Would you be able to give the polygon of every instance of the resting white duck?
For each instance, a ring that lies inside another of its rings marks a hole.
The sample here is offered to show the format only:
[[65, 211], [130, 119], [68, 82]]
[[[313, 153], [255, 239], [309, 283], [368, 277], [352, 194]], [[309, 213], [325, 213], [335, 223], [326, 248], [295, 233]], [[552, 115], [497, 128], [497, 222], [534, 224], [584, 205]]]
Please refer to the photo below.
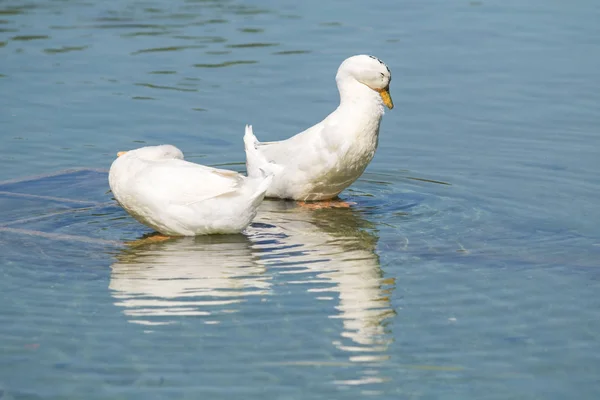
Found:
[[[161, 145], [145, 147], [125, 152], [119, 152], [118, 157], [112, 164], [109, 174], [109, 185], [116, 200], [133, 218], [167, 236], [191, 236], [213, 234], [239, 233], [247, 227], [255, 216], [259, 206], [272, 179], [272, 175], [261, 175], [248, 178], [233, 171], [214, 168], [185, 161], [183, 153], [173, 145]], [[250, 147], [250, 153], [256, 150]]]
[[[286, 140], [260, 143], [250, 130], [246, 132], [245, 142], [251, 142], [257, 151], [247, 155], [246, 165], [249, 177], [261, 176], [261, 168], [274, 174], [273, 181], [265, 196], [303, 201], [327, 200], [332, 199], [359, 178], [374, 156], [378, 143], [379, 128], [381, 119], [384, 114], [384, 105], [392, 110], [393, 104], [389, 91], [391, 73], [388, 67], [376, 57], [365, 55], [357, 55], [344, 60], [337, 72], [336, 80], [340, 96], [340, 105], [322, 121], [308, 129]], [[337, 202], [341, 206], [349, 206], [346, 204]]]

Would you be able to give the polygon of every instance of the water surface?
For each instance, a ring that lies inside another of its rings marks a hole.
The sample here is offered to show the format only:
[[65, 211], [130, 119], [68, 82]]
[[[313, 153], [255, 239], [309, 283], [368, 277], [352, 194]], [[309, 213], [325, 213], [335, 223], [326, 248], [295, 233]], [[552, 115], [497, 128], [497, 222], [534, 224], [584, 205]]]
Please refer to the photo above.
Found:
[[[0, 259], [0, 397], [9, 399], [302, 398], [511, 399], [598, 398], [600, 311], [598, 261], [600, 257], [599, 157], [600, 5], [590, 0], [575, 4], [541, 1], [375, 2], [158, 1], [5, 1], [0, 4]], [[189, 160], [243, 171], [242, 126], [251, 122], [260, 140], [283, 139], [319, 121], [338, 104], [334, 73], [344, 57], [363, 52], [384, 60], [393, 72], [391, 91], [396, 107], [383, 117], [378, 154], [361, 179], [341, 195], [354, 204], [351, 209], [306, 210], [293, 202], [265, 201], [254, 223], [241, 235], [175, 239], [158, 243], [136, 242], [152, 232], [127, 216], [111, 198], [105, 173], [117, 151], [169, 142], [181, 148]]]

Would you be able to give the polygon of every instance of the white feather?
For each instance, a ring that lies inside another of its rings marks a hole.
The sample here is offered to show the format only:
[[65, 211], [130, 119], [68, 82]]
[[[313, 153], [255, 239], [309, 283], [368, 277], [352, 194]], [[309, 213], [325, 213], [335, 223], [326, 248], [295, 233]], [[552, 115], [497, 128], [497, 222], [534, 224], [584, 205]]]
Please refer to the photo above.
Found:
[[115, 160], [110, 168], [109, 183], [116, 200], [131, 215], [140, 222], [166, 235], [181, 236], [190, 236], [217, 233], [236, 233], [242, 231], [253, 219], [271, 181], [273, 175], [248, 178], [233, 171], [213, 168], [185, 161], [181, 152], [172, 145], [146, 147], [130, 151]]
[[251, 130], [245, 134], [248, 176], [259, 176], [259, 168], [263, 168], [274, 173], [273, 182], [266, 193], [267, 197], [287, 198], [298, 200], [324, 200], [333, 198], [359, 178], [372, 159], [377, 148], [380, 122], [384, 112], [384, 103], [379, 92], [389, 87], [391, 75], [387, 67], [379, 60], [370, 56], [361, 55], [348, 58], [342, 63], [336, 76], [337, 85], [340, 92], [340, 104], [338, 108], [319, 123], [287, 140], [261, 143], [256, 139]]

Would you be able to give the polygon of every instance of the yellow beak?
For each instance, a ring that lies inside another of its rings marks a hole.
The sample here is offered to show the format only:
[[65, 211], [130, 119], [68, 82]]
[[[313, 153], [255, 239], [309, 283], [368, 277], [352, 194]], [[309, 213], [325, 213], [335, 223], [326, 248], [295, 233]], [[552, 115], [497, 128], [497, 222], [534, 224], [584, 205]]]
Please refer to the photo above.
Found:
[[393, 103], [391, 96], [389, 92], [389, 86], [385, 88], [377, 90], [379, 93], [384, 103], [389, 109], [393, 109], [394, 106]]
[[117, 153], [117, 157], [119, 157], [127, 153], [127, 151], [121, 151]]

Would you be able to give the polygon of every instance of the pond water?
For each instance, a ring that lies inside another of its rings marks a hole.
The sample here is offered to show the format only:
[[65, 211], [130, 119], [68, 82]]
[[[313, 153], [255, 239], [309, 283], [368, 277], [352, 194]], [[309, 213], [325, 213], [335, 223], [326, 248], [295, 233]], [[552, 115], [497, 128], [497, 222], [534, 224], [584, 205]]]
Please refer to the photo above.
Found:
[[[191, 0], [25, 1], [5, 0], [0, 3], [0, 288], [0, 398], [5, 399], [292, 399], [373, 398], [396, 399], [597, 399], [600, 394], [600, 208], [597, 197], [600, 192], [600, 3], [590, 0], [573, 3], [545, 1], [291, 1]], [[244, 171], [243, 128], [250, 122], [261, 141], [284, 139], [323, 119], [338, 103], [334, 72], [346, 56], [369, 53], [385, 61], [393, 73], [391, 93], [397, 107], [383, 116], [378, 153], [364, 175], [340, 197], [356, 204], [350, 209], [306, 210], [293, 202], [265, 201], [254, 223], [241, 235], [177, 239], [155, 244], [131, 243], [151, 232], [118, 208], [109, 191], [106, 171], [118, 151], [150, 144], [170, 143], [182, 148], [188, 160]]]

